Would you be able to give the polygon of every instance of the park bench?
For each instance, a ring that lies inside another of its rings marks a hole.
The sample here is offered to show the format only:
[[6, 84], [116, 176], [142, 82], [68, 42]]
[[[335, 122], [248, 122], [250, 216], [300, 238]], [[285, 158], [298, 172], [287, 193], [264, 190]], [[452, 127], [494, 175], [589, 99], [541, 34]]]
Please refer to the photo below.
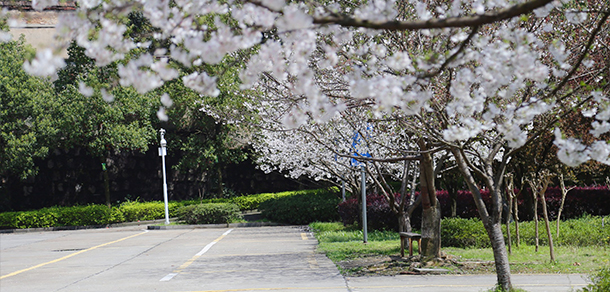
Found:
[[408, 240], [409, 252], [409, 256], [413, 256], [413, 242], [414, 240], [418, 242], [418, 251], [421, 255], [421, 234], [408, 232], [399, 232], [400, 237], [401, 249], [401, 257], [404, 257], [405, 240]]

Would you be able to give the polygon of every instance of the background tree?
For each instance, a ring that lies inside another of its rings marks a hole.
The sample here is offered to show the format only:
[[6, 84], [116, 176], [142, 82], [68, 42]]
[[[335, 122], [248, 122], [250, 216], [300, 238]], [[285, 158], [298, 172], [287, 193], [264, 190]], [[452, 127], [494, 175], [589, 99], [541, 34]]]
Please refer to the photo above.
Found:
[[22, 68], [23, 61], [35, 51], [24, 44], [24, 38], [15, 41], [0, 43], [0, 146], [0, 178], [10, 174], [18, 175], [22, 180], [37, 173], [34, 163], [35, 158], [43, 158], [48, 154], [49, 148], [53, 147], [57, 141], [56, 137], [59, 131], [56, 127], [58, 123], [58, 111], [60, 107], [48, 80], [28, 75]]

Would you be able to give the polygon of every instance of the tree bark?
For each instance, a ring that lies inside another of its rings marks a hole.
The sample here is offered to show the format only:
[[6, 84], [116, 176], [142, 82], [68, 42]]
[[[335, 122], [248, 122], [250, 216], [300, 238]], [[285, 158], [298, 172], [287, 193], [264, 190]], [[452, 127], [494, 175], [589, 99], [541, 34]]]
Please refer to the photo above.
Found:
[[[483, 200], [479, 188], [476, 184], [474, 177], [460, 149], [454, 147], [451, 150], [454, 155], [457, 165], [462, 173], [472, 195], [482, 221], [490, 239], [494, 256], [498, 284], [503, 291], [508, 291], [512, 289], [512, 285], [510, 267], [504, 237], [501, 228], [501, 193], [499, 189], [500, 186], [495, 184], [490, 174], [486, 172], [485, 180], [492, 196], [492, 200], [493, 216], [490, 216]], [[491, 171], [488, 167], [487, 172]]]
[[440, 206], [437, 199], [434, 181], [434, 167], [432, 158], [429, 152], [424, 152], [428, 149], [425, 142], [419, 141], [420, 150], [423, 152], [420, 162], [420, 195], [422, 199], [422, 223], [421, 227], [422, 237], [422, 255], [424, 259], [428, 259], [440, 257], [440, 223], [441, 219]]
[[[518, 206], [518, 200], [516, 199], [514, 201], [514, 208], [513, 215], [515, 223], [515, 229], [516, 243], [516, 247], [519, 247], [520, 243], [520, 236], [519, 225]], [[515, 198], [519, 197], [517, 196], [515, 196]]]
[[506, 222], [506, 229], [508, 245], [508, 253], [512, 255], [512, 244], [511, 240], [510, 221], [510, 217], [512, 216], [513, 198], [513, 197], [511, 193], [507, 193], [508, 203], [508, 214]]
[[[543, 218], [544, 216], [546, 230], [549, 243], [550, 253], [550, 258], [551, 262], [555, 262], [554, 251], [553, 241], [551, 232], [550, 228], [550, 224], [548, 216], [546, 200], [545, 201], [545, 196], [544, 192], [541, 192], [540, 194], [542, 202], [543, 212]], [[545, 186], [544, 191], [546, 191], [546, 187]]]
[[533, 188], [532, 190], [533, 199], [534, 205], [534, 213], [535, 233], [535, 251], [538, 252], [539, 248], [539, 226], [537, 210], [537, 202], [538, 202], [537, 198], [537, 194], [535, 190]]
[[574, 188], [575, 187], [566, 188], [565, 186], [563, 174], [560, 174], [560, 185], [562, 193], [561, 203], [558, 212], [556, 223], [556, 237], [559, 238], [559, 226], [560, 222], [561, 214], [563, 210], [566, 197], [568, 192]]

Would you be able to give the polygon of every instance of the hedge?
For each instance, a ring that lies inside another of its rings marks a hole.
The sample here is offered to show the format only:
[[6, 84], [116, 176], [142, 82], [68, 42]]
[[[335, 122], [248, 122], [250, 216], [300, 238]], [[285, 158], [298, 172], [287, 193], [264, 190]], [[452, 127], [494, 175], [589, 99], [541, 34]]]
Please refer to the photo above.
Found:
[[[605, 187], [581, 187], [571, 190], [567, 195], [562, 216], [562, 220], [581, 217], [585, 214], [600, 215], [610, 215], [610, 191]], [[398, 224], [397, 219], [383, 196], [374, 194], [367, 196], [367, 211], [368, 227], [377, 230], [398, 230]], [[480, 218], [470, 191], [457, 191], [456, 215], [460, 218]], [[352, 198], [339, 204], [338, 211], [344, 224], [349, 225], [359, 222], [361, 209], [356, 198]], [[556, 219], [561, 199], [561, 190], [557, 188], [549, 188], [545, 194], [550, 220]], [[447, 191], [441, 190], [436, 192], [440, 203], [443, 218], [450, 217], [450, 197]], [[531, 196], [528, 189], [518, 197], [519, 209], [519, 218], [524, 219], [527, 211], [524, 205], [525, 196]], [[417, 206], [411, 218], [412, 226], [417, 228], [421, 223], [421, 206]], [[486, 205], [490, 206], [491, 198], [489, 191], [482, 189], [481, 194]], [[538, 204], [540, 214], [542, 214], [542, 205]], [[396, 195], [399, 200], [401, 195]]]
[[209, 203], [207, 204], [202, 204], [185, 206], [178, 208], [176, 212], [178, 219], [188, 224], [216, 224], [229, 223], [242, 217], [238, 205], [231, 203]]
[[336, 188], [329, 189], [289, 192], [278, 194], [278, 196], [265, 201], [259, 205], [259, 209], [264, 217], [272, 221], [282, 223], [302, 225], [317, 221], [325, 222], [338, 220], [339, 216], [337, 210], [337, 205], [340, 199]]
[[[75, 226], [106, 225], [114, 223], [161, 219], [165, 216], [165, 205], [163, 201], [142, 202], [136, 201], [124, 202], [110, 209], [104, 205], [92, 205], [68, 207], [54, 207], [31, 211], [13, 212], [6, 212], [0, 213], [0, 228], [8, 228], [13, 229], [64, 226]], [[328, 192], [328, 190], [303, 190], [278, 193], [267, 193], [237, 197], [229, 199], [225, 198], [181, 201], [180, 202], [170, 201], [168, 205], [169, 217], [178, 217], [178, 211], [181, 207], [193, 205], [206, 204], [231, 203], [239, 207], [239, 211], [257, 209], [262, 202], [275, 198], [291, 196], [299, 194], [306, 195], [311, 194], [315, 195], [320, 192]], [[332, 208], [336, 208], [337, 202], [333, 202]], [[335, 214], [334, 221], [339, 218]], [[332, 191], [337, 192], [337, 188]]]

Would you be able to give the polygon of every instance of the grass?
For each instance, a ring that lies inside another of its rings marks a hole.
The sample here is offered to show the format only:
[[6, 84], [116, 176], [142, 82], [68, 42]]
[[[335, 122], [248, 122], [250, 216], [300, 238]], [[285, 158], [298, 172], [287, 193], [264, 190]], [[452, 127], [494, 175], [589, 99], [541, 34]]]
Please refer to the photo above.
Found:
[[[598, 246], [587, 246], [583, 247], [573, 246], [564, 246], [554, 247], [555, 262], [550, 263], [549, 246], [540, 246], [538, 252], [535, 251], [535, 246], [527, 245], [520, 245], [519, 248], [512, 246], [512, 254], [508, 254], [512, 273], [564, 273], [568, 274], [575, 273], [593, 273], [603, 266], [610, 264], [610, 249], [606, 246], [602, 247]], [[443, 251], [454, 256], [458, 257], [460, 261], [493, 261], [493, 254], [491, 248], [481, 249], [470, 249], [447, 247]], [[483, 269], [479, 272], [485, 272], [494, 273], [492, 265], [489, 270]]]
[[[592, 274], [601, 267], [610, 265], [610, 246], [555, 246], [555, 263], [550, 263], [549, 246], [540, 246], [537, 253], [534, 246], [522, 244], [518, 247], [513, 246], [509, 258], [512, 273], [579, 273]], [[341, 223], [313, 223], [309, 225], [314, 231], [319, 242], [318, 251], [326, 254], [331, 260], [337, 264], [342, 261], [359, 259], [377, 256], [399, 256], [400, 250], [399, 238], [397, 232], [379, 231], [372, 231], [368, 233], [368, 244], [363, 243], [362, 231], [344, 227]], [[494, 260], [491, 248], [463, 248], [447, 247], [441, 249], [459, 263], [472, 262], [488, 262]], [[476, 265], [467, 269], [465, 265], [449, 269], [455, 273], [494, 273], [494, 264], [488, 265]]]

